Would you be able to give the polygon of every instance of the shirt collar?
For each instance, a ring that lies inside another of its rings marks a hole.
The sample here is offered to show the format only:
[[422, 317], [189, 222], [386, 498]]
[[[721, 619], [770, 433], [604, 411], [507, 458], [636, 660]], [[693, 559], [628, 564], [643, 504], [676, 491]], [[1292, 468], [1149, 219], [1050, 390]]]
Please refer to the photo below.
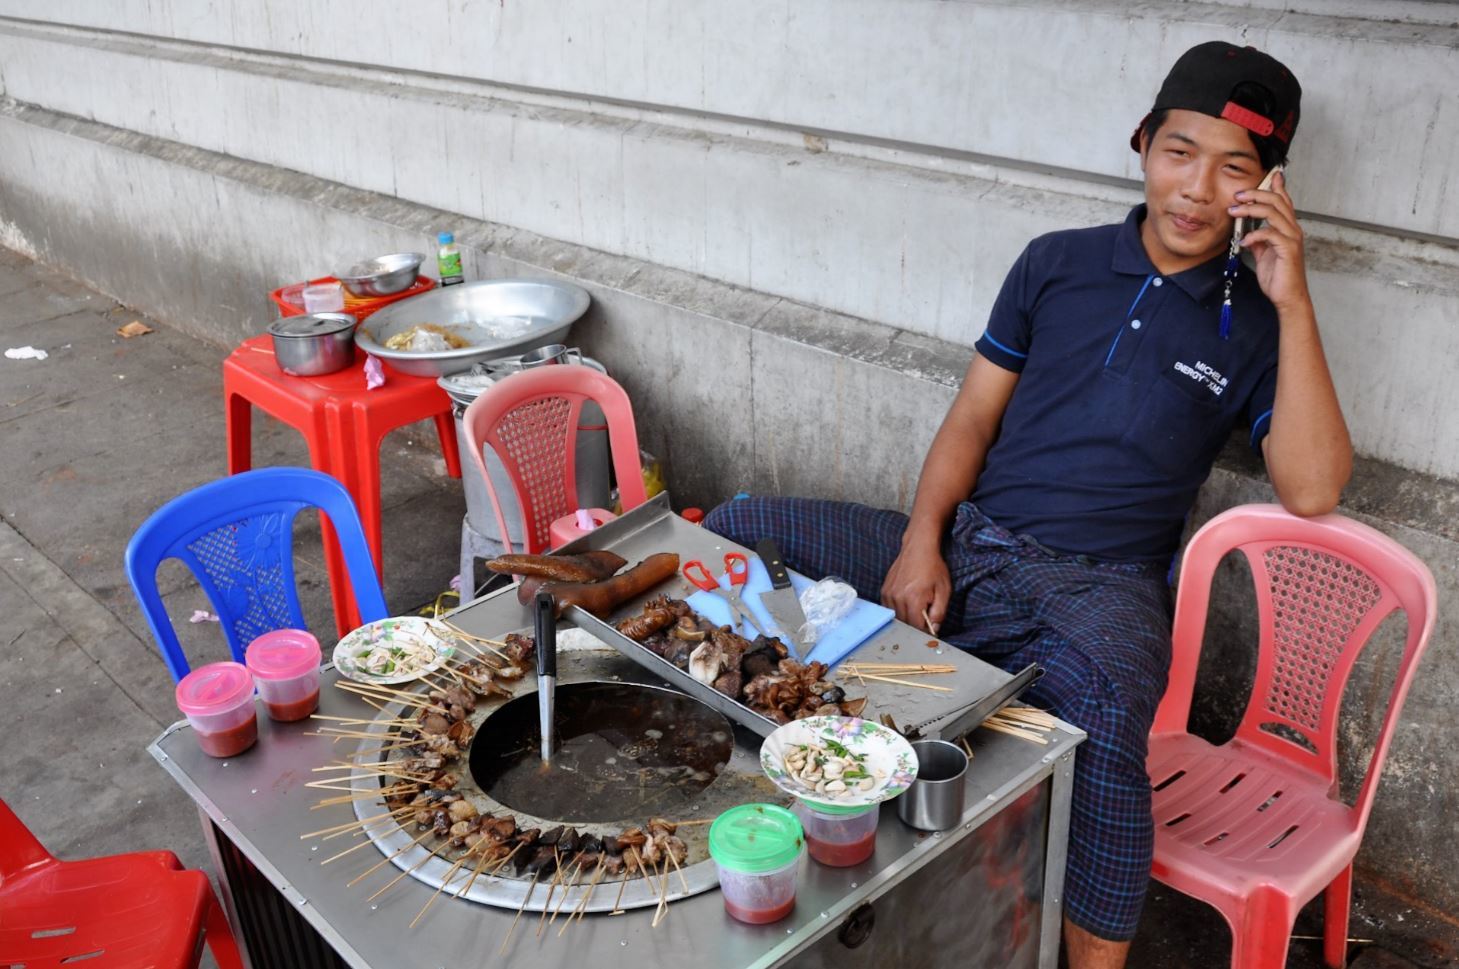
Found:
[[[1147, 206], [1141, 203], [1132, 209], [1118, 230], [1111, 267], [1115, 272], [1136, 275], [1151, 275], [1157, 272], [1144, 248], [1140, 233], [1140, 227], [1147, 213]], [[1167, 277], [1195, 301], [1204, 304], [1219, 292], [1226, 259], [1225, 254], [1218, 254], [1206, 263]]]

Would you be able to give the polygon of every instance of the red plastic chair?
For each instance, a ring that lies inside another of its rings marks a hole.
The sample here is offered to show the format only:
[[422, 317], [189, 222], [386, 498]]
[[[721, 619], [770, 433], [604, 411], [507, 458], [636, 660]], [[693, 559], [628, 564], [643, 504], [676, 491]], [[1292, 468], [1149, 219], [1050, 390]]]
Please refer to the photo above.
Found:
[[99, 969], [129, 969], [140, 966], [174, 969], [198, 966], [204, 939], [221, 969], [243, 969], [239, 950], [204, 872], [185, 869], [170, 851], [144, 852], [71, 862], [60, 861], [51, 856], [6, 804], [0, 800], [0, 966], [51, 967], [81, 963]]
[[[1232, 928], [1235, 969], [1283, 966], [1295, 917], [1305, 904], [1325, 889], [1324, 954], [1328, 966], [1345, 965], [1353, 859], [1360, 845], [1388, 748], [1406, 693], [1436, 620], [1436, 587], [1430, 571], [1416, 556], [1372, 528], [1334, 514], [1305, 520], [1272, 505], [1247, 505], [1224, 512], [1199, 529], [1185, 552], [1174, 621], [1172, 675], [1152, 728], [1147, 765], [1154, 789], [1155, 879], [1217, 907]], [[1223, 556], [1235, 549], [1245, 554], [1255, 581], [1260, 643], [1254, 689], [1234, 739], [1217, 747], [1186, 732], [1207, 613], [1212, 575]], [[1337, 723], [1345, 685], [1355, 660], [1382, 620], [1397, 609], [1406, 613], [1407, 638], [1384, 720], [1356, 802], [1350, 807], [1337, 798]]]
[[[333, 475], [349, 490], [358, 507], [378, 574], [383, 578], [379, 449], [382, 439], [392, 430], [428, 418], [435, 421], [449, 475], [460, 478], [461, 467], [450, 399], [433, 379], [390, 372], [384, 386], [367, 391], [363, 374], [364, 354], [349, 368], [322, 376], [298, 377], [284, 374], [273, 356], [271, 338], [267, 334], [244, 341], [223, 364], [228, 466], [230, 475], [251, 468], [251, 416], [255, 406], [304, 434], [313, 468]], [[361, 625], [349, 592], [350, 584], [331, 524], [325, 523], [325, 564], [330, 581], [339, 636]]]
[[631, 402], [620, 384], [590, 367], [575, 365], [550, 365], [515, 373], [493, 384], [468, 407], [463, 418], [466, 439], [472, 443], [472, 456], [490, 495], [504, 550], [511, 553], [510, 538], [500, 500], [484, 464], [482, 447], [492, 446], [514, 487], [524, 523], [524, 552], [534, 554], [550, 550], [552, 523], [578, 510], [575, 473], [577, 431], [583, 402], [590, 399], [599, 405], [607, 419], [610, 451], [623, 510], [634, 508], [646, 500]]

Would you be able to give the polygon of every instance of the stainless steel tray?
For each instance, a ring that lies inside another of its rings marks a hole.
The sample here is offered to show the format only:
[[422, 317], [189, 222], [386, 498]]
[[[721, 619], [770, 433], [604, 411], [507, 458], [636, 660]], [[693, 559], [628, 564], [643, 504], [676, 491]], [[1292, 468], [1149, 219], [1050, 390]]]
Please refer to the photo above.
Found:
[[615, 647], [626, 657], [763, 737], [767, 736], [778, 727], [776, 722], [731, 698], [710, 686], [699, 681], [688, 673], [619, 632], [611, 625], [574, 606], [568, 609], [565, 615], [576, 625]]

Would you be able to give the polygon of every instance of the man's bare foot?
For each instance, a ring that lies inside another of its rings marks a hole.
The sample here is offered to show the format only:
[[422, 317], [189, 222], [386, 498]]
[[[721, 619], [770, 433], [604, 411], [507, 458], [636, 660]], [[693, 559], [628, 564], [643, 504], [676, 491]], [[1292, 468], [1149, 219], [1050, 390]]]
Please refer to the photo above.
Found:
[[1069, 969], [1123, 969], [1126, 963], [1131, 942], [1119, 942], [1102, 939], [1064, 918], [1064, 937], [1068, 960]]

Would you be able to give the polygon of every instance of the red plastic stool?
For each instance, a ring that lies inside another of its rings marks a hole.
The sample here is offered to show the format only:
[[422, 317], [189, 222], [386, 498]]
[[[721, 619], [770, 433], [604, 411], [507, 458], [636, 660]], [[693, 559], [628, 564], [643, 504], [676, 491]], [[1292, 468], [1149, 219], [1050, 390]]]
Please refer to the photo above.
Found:
[[69, 862], [59, 861], [49, 854], [5, 803], [0, 800], [0, 966], [55, 967], [83, 962], [88, 967], [119, 969], [144, 965], [167, 969], [189, 969], [198, 965], [204, 939], [221, 969], [243, 969], [240, 951], [204, 872], [183, 869], [175, 855], [167, 851], [144, 852]]
[[[305, 437], [313, 467], [339, 479], [354, 497], [376, 565], [383, 578], [379, 452], [381, 441], [392, 430], [428, 418], [434, 419], [449, 475], [460, 478], [461, 467], [450, 399], [433, 379], [406, 375], [389, 369], [386, 383], [375, 391], [366, 389], [363, 353], [352, 367], [323, 376], [299, 377], [283, 374], [274, 357], [269, 335], [246, 339], [223, 363], [228, 463], [229, 474], [251, 469], [251, 407], [256, 407], [298, 430]], [[329, 522], [324, 522], [324, 548], [338, 633], [342, 636], [359, 625], [347, 573]]]

